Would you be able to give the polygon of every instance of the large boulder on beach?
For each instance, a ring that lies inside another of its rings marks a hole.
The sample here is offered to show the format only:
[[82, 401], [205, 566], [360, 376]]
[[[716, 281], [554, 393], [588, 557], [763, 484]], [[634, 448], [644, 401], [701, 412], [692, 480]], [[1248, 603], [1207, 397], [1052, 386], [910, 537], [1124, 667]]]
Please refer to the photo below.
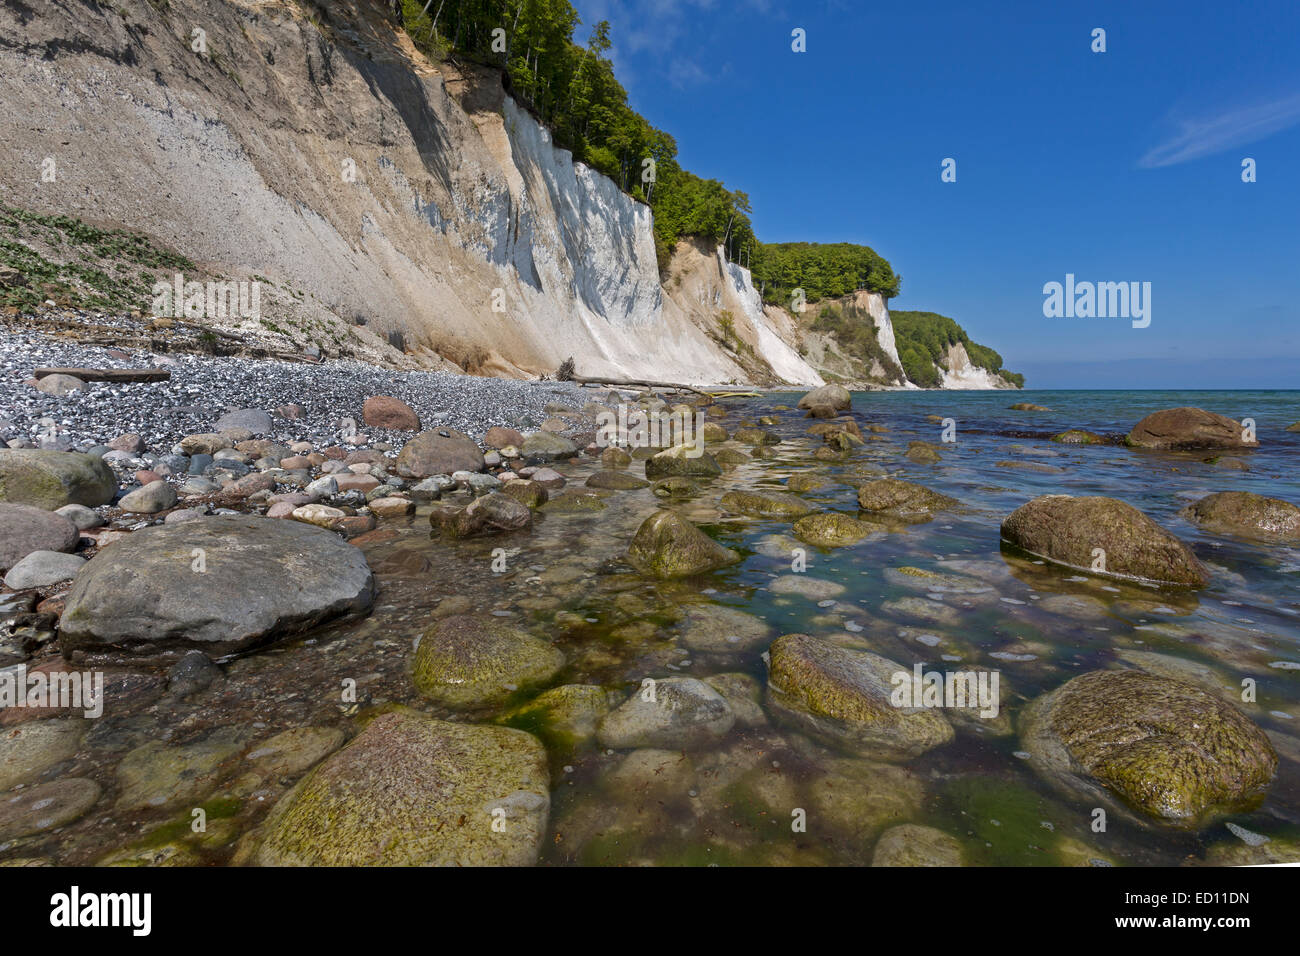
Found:
[[655, 454], [645, 461], [645, 477], [651, 481], [672, 477], [716, 477], [722, 474], [721, 466], [712, 454], [700, 451], [698, 447], [690, 445], [678, 445]]
[[661, 578], [676, 578], [699, 574], [729, 566], [742, 560], [739, 554], [717, 543], [688, 520], [673, 511], [659, 510], [644, 521], [631, 542], [628, 553], [628, 561], [640, 571]]
[[1143, 814], [1163, 822], [1194, 824], [1211, 812], [1241, 809], [1257, 801], [1273, 780], [1279, 759], [1264, 732], [1230, 703], [1191, 684], [1137, 671], [1121, 670], [1084, 673], [1033, 702], [1023, 713], [1020, 722], [1023, 747], [1031, 756], [1031, 765], [1064, 791], [1100, 800], [1112, 795]]
[[859, 507], [864, 511], [890, 516], [908, 521], [927, 520], [936, 512], [955, 508], [959, 504], [957, 500], [913, 482], [890, 478], [884, 478], [861, 485], [858, 489], [857, 496]]
[[132, 533], [96, 555], [77, 575], [60, 620], [62, 652], [69, 660], [168, 660], [196, 648], [214, 657], [245, 651], [337, 618], [368, 612], [375, 597], [375, 579], [362, 552], [330, 531], [305, 523], [244, 515], [199, 518], [181, 523], [158, 525]]
[[769, 648], [768, 701], [773, 713], [812, 735], [836, 743], [864, 755], [884, 759], [908, 759], [954, 740], [954, 729], [939, 709], [895, 705], [890, 697], [901, 673], [909, 682], [913, 674], [902, 665], [870, 652], [849, 649], [809, 635], [791, 634], [777, 639]]
[[1141, 419], [1127, 435], [1126, 444], [1141, 448], [1183, 450], [1220, 449], [1249, 449], [1259, 447], [1257, 441], [1245, 441], [1243, 426], [1238, 422], [1221, 415], [1192, 407], [1182, 407], [1155, 412]]
[[29, 505], [51, 511], [69, 504], [76, 504], [93, 507], [111, 502], [117, 488], [117, 482], [109, 466], [96, 456], [70, 452], [35, 449], [0, 449], [0, 502]]
[[416, 689], [425, 697], [439, 704], [457, 708], [470, 708], [500, 703], [521, 688], [548, 681], [564, 664], [564, 654], [544, 641], [494, 620], [468, 615], [452, 615], [437, 622], [422, 635], [413, 659], [412, 678]]
[[1005, 541], [1035, 556], [1080, 571], [1109, 577], [1188, 587], [1204, 587], [1209, 581], [1208, 572], [1186, 544], [1129, 504], [1115, 499], [1097, 496], [1044, 495], [1024, 504], [1003, 521], [1000, 534]]
[[1222, 492], [1209, 495], [1184, 509], [1183, 515], [1212, 531], [1222, 532], [1265, 541], [1283, 543], [1300, 543], [1300, 508], [1282, 499], [1272, 498], [1248, 492]]
[[363, 403], [362, 416], [364, 423], [371, 427], [404, 431], [419, 431], [421, 424], [418, 413], [408, 404], [393, 396], [380, 395], [368, 397]]
[[805, 394], [797, 403], [797, 407], [802, 410], [806, 410], [819, 406], [826, 406], [835, 411], [848, 410], [851, 406], [851, 393], [841, 385], [833, 384], [828, 384], [817, 388]]
[[314, 769], [271, 810], [249, 862], [269, 866], [517, 866], [535, 864], [546, 832], [550, 800], [550, 782], [545, 749], [534, 736], [512, 728], [448, 722], [406, 711], [376, 716], [361, 734]]
[[31, 505], [0, 503], [0, 572], [8, 570], [29, 554], [39, 551], [70, 552], [76, 547], [80, 534], [76, 526], [64, 516]]
[[479, 472], [485, 468], [484, 456], [476, 442], [468, 434], [450, 429], [443, 429], [435, 431], [425, 431], [417, 435], [403, 447], [392, 470], [403, 478], [420, 479], [442, 474], [449, 475], [457, 471]]

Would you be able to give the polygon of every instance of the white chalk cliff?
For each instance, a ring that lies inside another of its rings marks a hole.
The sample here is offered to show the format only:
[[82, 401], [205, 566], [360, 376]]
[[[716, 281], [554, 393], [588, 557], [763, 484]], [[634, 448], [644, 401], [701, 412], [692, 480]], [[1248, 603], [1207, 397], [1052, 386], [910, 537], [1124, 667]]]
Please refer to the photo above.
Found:
[[[680, 243], [664, 283], [658, 273], [649, 209], [551, 143], [549, 132], [505, 94], [494, 72], [469, 74], [425, 60], [388, 16], [386, 3], [337, 0], [321, 23], [319, 7], [254, 0], [123, 0], [110, 6], [44, 4], [0, 6], [0, 135], [10, 157], [0, 169], [0, 203], [139, 231], [195, 261], [209, 275], [241, 279], [265, 277], [264, 308], [288, 334], [318, 343], [327, 354], [366, 354], [400, 365], [457, 365], [477, 372], [525, 377], [551, 373], [571, 355], [580, 374], [704, 383], [821, 384], [822, 379], [795, 350], [799, 330], [787, 314], [764, 307], [746, 271], [689, 242]], [[191, 27], [205, 28], [208, 55], [191, 51]], [[42, 183], [38, 172], [47, 156], [58, 163], [57, 181]], [[733, 330], [722, 335], [721, 314], [730, 313]]]

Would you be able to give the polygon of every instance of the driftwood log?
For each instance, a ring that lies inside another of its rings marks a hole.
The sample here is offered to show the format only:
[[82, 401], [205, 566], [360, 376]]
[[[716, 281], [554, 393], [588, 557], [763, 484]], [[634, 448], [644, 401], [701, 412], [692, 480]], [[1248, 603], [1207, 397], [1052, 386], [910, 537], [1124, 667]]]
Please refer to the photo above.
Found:
[[39, 380], [47, 376], [57, 374], [74, 376], [84, 381], [99, 381], [123, 383], [128, 382], [149, 382], [170, 380], [170, 370], [155, 368], [100, 369], [69, 367], [43, 367], [33, 370], [33, 377]]
[[704, 396], [709, 396], [710, 393], [689, 385], [674, 383], [653, 381], [618, 379], [605, 379], [573, 375], [570, 380], [585, 385], [596, 385], [633, 388], [658, 388], [688, 391]]

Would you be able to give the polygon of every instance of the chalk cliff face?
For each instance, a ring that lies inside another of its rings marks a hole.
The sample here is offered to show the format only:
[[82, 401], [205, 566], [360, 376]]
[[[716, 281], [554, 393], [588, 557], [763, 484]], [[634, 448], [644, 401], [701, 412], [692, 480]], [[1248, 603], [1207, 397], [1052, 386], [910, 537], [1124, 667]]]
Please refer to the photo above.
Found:
[[[431, 63], [413, 48], [380, 0], [337, 0], [328, 4], [261, 0], [123, 0], [109, 7], [74, 2], [0, 5], [0, 134], [11, 160], [0, 167], [0, 203], [139, 231], [197, 262], [208, 276], [267, 280], [263, 307], [282, 326], [339, 354], [367, 354], [398, 365], [455, 365], [472, 371], [522, 377], [551, 373], [571, 355], [580, 374], [706, 383], [821, 384], [821, 379], [792, 346], [799, 331], [785, 313], [763, 307], [746, 271], [691, 243], [679, 243], [666, 288], [658, 275], [649, 209], [551, 143], [549, 133], [505, 94], [496, 73], [467, 73]], [[43, 164], [54, 160], [56, 180], [42, 182]], [[725, 311], [733, 326], [723, 335], [718, 320]]]
[[959, 342], [948, 346], [946, 368], [941, 368], [942, 378], [941, 387], [947, 389], [1008, 389], [1016, 387], [997, 374], [984, 368], [973, 365], [964, 345]]

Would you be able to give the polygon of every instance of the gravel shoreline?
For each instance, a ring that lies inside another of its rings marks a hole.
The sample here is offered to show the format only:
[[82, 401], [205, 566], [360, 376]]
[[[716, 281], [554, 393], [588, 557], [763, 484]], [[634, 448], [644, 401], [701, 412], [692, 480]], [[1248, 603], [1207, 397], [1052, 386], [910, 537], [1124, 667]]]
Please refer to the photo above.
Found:
[[[399, 447], [411, 434], [367, 427], [362, 421], [362, 404], [369, 396], [390, 394], [416, 409], [424, 427], [452, 428], [479, 436], [491, 426], [535, 428], [546, 419], [545, 404], [568, 401], [578, 405], [599, 398], [601, 391], [557, 381], [523, 381], [434, 372], [383, 369], [353, 360], [330, 360], [317, 365], [279, 360], [185, 354], [156, 354], [64, 342], [38, 332], [17, 332], [0, 329], [0, 376], [9, 386], [0, 391], [0, 443], [22, 438], [37, 443], [55, 425], [61, 448], [94, 445], [124, 433], [137, 433], [151, 446], [168, 447], [187, 435], [208, 430], [225, 411], [246, 408], [272, 409], [295, 403], [305, 410], [297, 420], [276, 418], [276, 432], [288, 440], [327, 443], [335, 439], [346, 417], [373, 441], [388, 441]], [[36, 366], [111, 368], [166, 367], [171, 373], [170, 381], [126, 384], [91, 382], [83, 392], [61, 398], [47, 395], [24, 383]]]

